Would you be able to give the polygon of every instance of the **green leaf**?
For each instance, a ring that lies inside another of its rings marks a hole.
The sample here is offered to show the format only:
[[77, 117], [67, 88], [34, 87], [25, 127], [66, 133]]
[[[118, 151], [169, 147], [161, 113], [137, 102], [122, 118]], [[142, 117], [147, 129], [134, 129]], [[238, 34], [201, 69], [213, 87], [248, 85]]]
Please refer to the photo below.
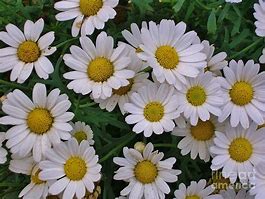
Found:
[[175, 13], [178, 13], [181, 9], [185, 1], [186, 0], [177, 0], [176, 4], [173, 6], [173, 9]]
[[216, 20], [216, 16], [214, 8], [211, 12], [211, 13], [208, 19], [207, 26], [207, 30], [209, 34], [215, 34], [217, 29]]

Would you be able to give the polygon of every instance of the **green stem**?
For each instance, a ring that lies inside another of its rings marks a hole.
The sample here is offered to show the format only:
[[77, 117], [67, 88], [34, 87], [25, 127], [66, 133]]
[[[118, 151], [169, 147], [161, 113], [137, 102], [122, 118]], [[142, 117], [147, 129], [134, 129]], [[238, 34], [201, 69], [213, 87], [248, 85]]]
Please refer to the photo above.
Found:
[[2, 84], [15, 88], [26, 90], [30, 90], [30, 88], [28, 88], [19, 84], [14, 83], [3, 80], [0, 80], [0, 84]]
[[160, 143], [162, 144], [154, 144], [154, 147], [161, 147], [172, 148], [176, 148], [176, 145], [174, 144], [164, 144]]
[[78, 37], [74, 37], [76, 38], [72, 38], [67, 40], [60, 43], [55, 46], [57, 48], [59, 48], [72, 41], [74, 41], [78, 39]]
[[208, 7], [201, 2], [199, 1], [201, 0], [195, 0], [197, 4], [206, 10], [212, 10], [212, 8]]
[[263, 41], [263, 38], [260, 38], [253, 43], [248, 46], [239, 52], [234, 54], [234, 55], [229, 58], [232, 59], [233, 59], [237, 57], [243, 53], [247, 52], [248, 50], [254, 47], [262, 41]]
[[135, 135], [136, 134], [132, 135], [129, 137], [123, 142], [113, 149], [102, 158], [99, 160], [99, 163], [101, 163], [105, 161], [109, 158], [121, 148], [123, 147], [132, 140], [135, 136]]

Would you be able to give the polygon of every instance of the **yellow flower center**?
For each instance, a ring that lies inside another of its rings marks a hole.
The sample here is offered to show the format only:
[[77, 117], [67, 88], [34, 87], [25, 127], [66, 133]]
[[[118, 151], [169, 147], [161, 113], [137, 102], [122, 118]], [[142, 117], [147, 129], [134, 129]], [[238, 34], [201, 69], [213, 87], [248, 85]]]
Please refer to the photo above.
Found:
[[27, 63], [34, 62], [40, 57], [40, 50], [36, 42], [30, 41], [26, 41], [22, 43], [21, 43], [18, 48], [17, 52], [18, 58], [22, 61]]
[[64, 166], [64, 170], [66, 175], [70, 180], [77, 181], [82, 180], [86, 173], [88, 168], [87, 169], [86, 162], [81, 158], [76, 156], [72, 156], [74, 157], [69, 158], [66, 162]]
[[103, 6], [103, 1], [101, 0], [80, 0], [80, 9], [81, 13], [87, 17], [96, 15], [98, 12]]
[[129, 83], [127, 86], [120, 87], [119, 89], [113, 89], [113, 94], [116, 94], [120, 96], [127, 94], [132, 88], [133, 84], [133, 79], [128, 79]]
[[87, 134], [83, 131], [79, 131], [74, 133], [74, 137], [75, 137], [79, 144], [84, 140], [87, 140]]
[[246, 82], [240, 81], [242, 82], [236, 82], [232, 87], [229, 92], [231, 99], [231, 101], [235, 104], [239, 106], [243, 106], [249, 103], [250, 103], [253, 98], [254, 94], [254, 91], [252, 85]]
[[35, 173], [34, 175], [33, 172], [31, 176], [31, 180], [34, 184], [38, 184], [37, 185], [45, 183], [46, 182], [39, 179], [39, 174], [41, 171], [39, 168]]
[[113, 75], [114, 71], [114, 67], [112, 63], [107, 59], [103, 57], [99, 57], [97, 58], [96, 58], [89, 63], [87, 70], [88, 77], [92, 80], [96, 82], [103, 82], [107, 80]]
[[191, 195], [193, 196], [186, 196], [186, 199], [202, 199], [200, 197], [196, 195]]
[[158, 174], [158, 171], [156, 166], [151, 162], [147, 160], [143, 160], [145, 161], [140, 162], [135, 166], [134, 173], [137, 180], [144, 184], [146, 184], [154, 182]]
[[235, 138], [231, 143], [229, 147], [229, 153], [231, 158], [236, 161], [241, 163], [247, 161], [252, 156], [253, 152], [253, 147], [249, 140], [245, 138]]
[[207, 96], [203, 87], [199, 86], [196, 86], [192, 87], [188, 90], [186, 94], [187, 100], [188, 102], [194, 106], [200, 106], [205, 103]]
[[157, 122], [161, 120], [163, 118], [164, 114], [164, 106], [159, 102], [151, 102], [147, 104], [144, 109], [144, 116], [148, 121], [153, 122]]
[[50, 130], [50, 129], [52, 126], [54, 120], [49, 110], [42, 108], [34, 108], [28, 115], [27, 120], [27, 124], [31, 132], [38, 134], [43, 134]]
[[163, 68], [168, 69], [175, 69], [177, 66], [179, 62], [179, 58], [178, 54], [175, 49], [176, 48], [166, 45], [164, 46], [162, 46], [158, 47], [155, 53], [155, 56], [158, 62]]
[[191, 126], [191, 134], [196, 140], [201, 141], [205, 141], [210, 140], [213, 136], [214, 135], [215, 127], [213, 123], [209, 120], [207, 121], [203, 121], [199, 120], [196, 126]]

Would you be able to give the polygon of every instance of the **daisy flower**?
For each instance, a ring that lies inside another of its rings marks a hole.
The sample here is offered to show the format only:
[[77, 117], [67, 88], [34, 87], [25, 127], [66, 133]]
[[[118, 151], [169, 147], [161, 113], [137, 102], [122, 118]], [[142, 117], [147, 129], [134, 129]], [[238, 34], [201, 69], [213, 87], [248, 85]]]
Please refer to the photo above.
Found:
[[42, 171], [39, 174], [41, 180], [55, 180], [55, 182], [50, 185], [49, 189], [49, 193], [56, 195], [63, 192], [63, 199], [76, 197], [80, 199], [84, 197], [86, 193], [86, 190], [92, 193], [95, 187], [94, 181], [95, 182], [99, 181], [101, 177], [100, 170], [101, 172], [101, 166], [98, 162], [98, 157], [95, 153], [94, 147], [89, 146], [88, 141], [84, 140], [79, 145], [76, 139], [71, 139], [66, 142], [62, 142], [53, 148], [48, 150], [46, 156], [47, 160], [41, 161], [39, 165]]
[[0, 73], [6, 72], [11, 70], [10, 79], [12, 81], [17, 81], [18, 83], [22, 83], [26, 81], [32, 72], [33, 67], [39, 77], [44, 79], [48, 79], [49, 74], [53, 73], [54, 69], [53, 65], [46, 56], [48, 56], [52, 54], [56, 51], [56, 47], [49, 47], [55, 39], [54, 32], [49, 32], [44, 35], [40, 37], [44, 27], [44, 20], [40, 18], [37, 22], [33, 22], [28, 19], [24, 25], [24, 33], [17, 27], [13, 24], [9, 24], [5, 27], [7, 32], [0, 32], [0, 40], [10, 46], [5, 48], [0, 49]]
[[4, 164], [7, 160], [6, 155], [7, 157], [7, 153], [6, 148], [5, 150], [2, 146], [2, 144], [5, 140], [5, 134], [4, 132], [0, 132], [0, 164]]
[[186, 83], [180, 91], [177, 91], [177, 98], [174, 100], [178, 101], [178, 106], [179, 104], [178, 111], [179, 113], [183, 113], [184, 117], [190, 120], [191, 125], [195, 126], [199, 119], [205, 121], [210, 119], [210, 113], [216, 116], [218, 116], [222, 114], [221, 107], [223, 104], [222, 94], [218, 80], [209, 72], [202, 73], [196, 78], [188, 78]]
[[214, 139], [214, 143], [210, 150], [214, 157], [212, 161], [211, 169], [215, 171], [222, 168], [222, 174], [224, 178], [229, 178], [232, 183], [235, 183], [238, 177], [240, 180], [240, 182], [244, 183], [248, 181], [251, 176], [250, 174], [254, 172], [254, 168], [265, 158], [264, 152], [265, 148], [264, 141], [265, 143], [265, 129], [263, 128], [257, 130], [257, 124], [252, 123], [248, 129], [245, 129], [240, 126], [233, 128], [227, 123], [224, 133], [216, 132], [216, 136]]
[[134, 71], [135, 73], [134, 77], [128, 79], [129, 83], [127, 86], [120, 87], [119, 89], [113, 89], [112, 94], [112, 96], [104, 100], [100, 99], [95, 99], [95, 102], [99, 103], [99, 105], [101, 109], [105, 109], [110, 112], [113, 111], [117, 104], [118, 104], [120, 110], [122, 114], [125, 114], [124, 105], [124, 104], [129, 102], [129, 99], [132, 93], [136, 91], [140, 88], [150, 83], [151, 82], [148, 78], [149, 74], [141, 71], [145, 68], [145, 64], [139, 59], [134, 51], [129, 53], [130, 55], [131, 61], [129, 65], [126, 69]]
[[6, 146], [11, 149], [11, 153], [17, 153], [22, 157], [24, 157], [32, 151], [35, 162], [39, 162], [47, 149], [56, 144], [60, 143], [61, 139], [68, 140], [71, 136], [69, 132], [73, 129], [68, 122], [73, 118], [74, 114], [66, 111], [71, 107], [71, 103], [68, 99], [67, 95], [64, 94], [60, 95], [60, 89], [53, 89], [48, 95], [44, 84], [37, 83], [34, 87], [32, 95], [33, 101], [32, 101], [21, 91], [17, 89], [7, 95], [7, 99], [3, 103], [2, 110], [9, 116], [0, 117], [0, 123], [6, 125], [15, 125], [6, 132], [6, 137], [7, 141]]
[[256, 29], [255, 31], [257, 35], [261, 37], [265, 37], [265, 18], [264, 20], [265, 14], [265, 2], [263, 0], [259, 0], [259, 3], [255, 3], [254, 6], [255, 11], [254, 13], [254, 17], [255, 17], [257, 21], [255, 23]]
[[230, 122], [232, 127], [236, 127], [240, 124], [245, 128], [249, 128], [249, 123], [253, 120], [256, 124], [261, 125], [265, 123], [263, 115], [265, 110], [265, 72], [259, 73], [260, 68], [260, 64], [255, 64], [253, 60], [249, 60], [245, 65], [241, 60], [237, 62], [233, 60], [229, 63], [229, 67], [225, 67], [223, 71], [224, 71], [225, 78], [218, 76], [223, 92], [224, 105], [222, 113], [219, 118], [219, 121], [222, 122], [230, 116]]
[[79, 122], [71, 123], [70, 123], [74, 129], [70, 132], [73, 137], [77, 140], [80, 145], [81, 141], [86, 140], [88, 141], [89, 145], [93, 145], [94, 143], [93, 136], [93, 132], [90, 126], [85, 124], [86, 123], [82, 122], [78, 121]]
[[75, 19], [72, 26], [71, 33], [74, 38], [79, 34], [81, 28], [81, 36], [90, 35], [93, 33], [95, 29], [103, 29], [107, 21], [114, 18], [117, 12], [113, 9], [119, 4], [119, 0], [64, 0], [55, 3], [54, 6], [55, 10], [62, 11], [55, 16], [58, 21], [65, 21]]
[[147, 23], [144, 21], [143, 21], [140, 29], [139, 26], [138, 28], [137, 24], [133, 23], [131, 25], [131, 32], [127, 30], [122, 31], [122, 35], [128, 43], [134, 47], [137, 53], [142, 51], [140, 47], [143, 43], [141, 35], [141, 31], [139, 30], [142, 28], [148, 28]]
[[206, 60], [207, 62], [207, 66], [205, 69], [205, 71], [209, 71], [213, 73], [216, 76], [222, 76], [221, 70], [226, 66], [228, 65], [228, 62], [224, 59], [226, 59], [227, 55], [225, 52], [221, 52], [217, 54], [214, 55], [215, 48], [214, 46], [209, 44], [209, 41], [205, 40], [201, 42], [203, 43], [204, 49], [201, 51], [206, 54], [207, 58]]
[[173, 199], [223, 199], [221, 195], [217, 194], [212, 195], [212, 194], [214, 191], [214, 189], [212, 185], [207, 186], [207, 184], [206, 180], [202, 179], [198, 182], [198, 183], [194, 181], [191, 182], [190, 186], [186, 187], [182, 182], [179, 186], [179, 189], [174, 192], [175, 197], [177, 197]]
[[130, 114], [124, 120], [129, 124], [135, 124], [133, 130], [136, 134], [143, 132], [145, 137], [150, 137], [154, 131], [155, 134], [161, 134], [165, 131], [166, 132], [172, 131], [175, 126], [175, 124], [173, 120], [177, 118], [179, 114], [176, 109], [177, 107], [177, 102], [174, 87], [170, 86], [166, 84], [161, 84], [151, 83], [141, 88], [138, 91], [131, 94], [130, 99], [131, 102], [124, 105], [124, 109]]
[[71, 54], [67, 54], [63, 57], [66, 65], [75, 71], [68, 72], [64, 74], [64, 78], [72, 80], [67, 86], [69, 89], [73, 89], [75, 93], [80, 93], [84, 95], [91, 93], [93, 98], [96, 99], [98, 98], [105, 99], [111, 96], [113, 89], [119, 89], [120, 87], [129, 85], [131, 83], [127, 80], [134, 77], [134, 71], [126, 69], [130, 62], [130, 57], [128, 57], [125, 49], [127, 45], [120, 45], [115, 49], [113, 49], [114, 42], [112, 37], [107, 35], [105, 32], [101, 32], [98, 36], [96, 40], [96, 47], [88, 37], [81, 37], [80, 41], [82, 48], [75, 46], [71, 46], [70, 49]]
[[40, 180], [39, 176], [40, 170], [39, 166], [34, 160], [32, 156], [30, 156], [23, 158], [17, 158], [19, 157], [13, 155], [12, 158], [14, 158], [10, 161], [10, 165], [9, 168], [12, 172], [25, 174], [26, 175], [30, 175], [30, 182], [20, 193], [18, 197], [21, 198], [26, 199], [30, 199], [34, 198], [39, 199], [45, 199], [48, 194], [48, 190], [49, 182]]
[[138, 53], [138, 56], [145, 61], [153, 68], [153, 72], [157, 79], [161, 83], [166, 82], [174, 86], [178, 89], [182, 88], [183, 84], [186, 84], [186, 77], [197, 77], [206, 65], [206, 55], [202, 52], [203, 48], [203, 44], [196, 44], [192, 43], [197, 39], [197, 33], [191, 31], [185, 34], [186, 28], [186, 24], [183, 22], [181, 22], [176, 25], [173, 20], [162, 20], [158, 26], [153, 22], [149, 22], [149, 30], [146, 28], [142, 28], [141, 35], [143, 43], [140, 47], [143, 51], [143, 52]]
[[[265, 194], [265, 172], [264, 159], [262, 162], [258, 164], [255, 168], [255, 172], [253, 173], [255, 174], [254, 178], [250, 179], [250, 184], [254, 186], [249, 190], [250, 195], [255, 195], [255, 199], [263, 199]], [[254, 199], [254, 197], [252, 198]]]
[[175, 158], [169, 158], [162, 161], [164, 155], [162, 152], [154, 151], [154, 147], [152, 143], [148, 143], [142, 153], [132, 148], [123, 147], [123, 153], [126, 158], [115, 157], [113, 160], [116, 165], [122, 166], [116, 172], [114, 176], [114, 180], [124, 180], [130, 184], [122, 190], [120, 194], [123, 196], [128, 196], [129, 199], [140, 199], [143, 197], [146, 199], [155, 199], [153, 198], [161, 199], [165, 198], [165, 194], [169, 194], [170, 189], [167, 183], [172, 183], [178, 180], [177, 174], [178, 176], [182, 171], [172, 169], [173, 165], [175, 164], [176, 160]]
[[[248, 194], [246, 190], [242, 189], [237, 192], [233, 189], [229, 189], [226, 191], [221, 191], [221, 195], [225, 198], [223, 199], [254, 199], [255, 197]], [[256, 199], [258, 199], [257, 197]]]
[[195, 159], [199, 154], [199, 158], [207, 163], [210, 159], [211, 155], [209, 149], [211, 145], [212, 147], [214, 137], [216, 132], [223, 132], [224, 128], [223, 124], [218, 122], [217, 118], [213, 116], [211, 116], [209, 120], [204, 121], [200, 120], [198, 122], [195, 126], [191, 125], [187, 120], [187, 122], [185, 127], [177, 127], [173, 130], [172, 134], [176, 136], [184, 137], [178, 144], [178, 148], [181, 149], [181, 154], [186, 156], [189, 152], [191, 157], [193, 159]]

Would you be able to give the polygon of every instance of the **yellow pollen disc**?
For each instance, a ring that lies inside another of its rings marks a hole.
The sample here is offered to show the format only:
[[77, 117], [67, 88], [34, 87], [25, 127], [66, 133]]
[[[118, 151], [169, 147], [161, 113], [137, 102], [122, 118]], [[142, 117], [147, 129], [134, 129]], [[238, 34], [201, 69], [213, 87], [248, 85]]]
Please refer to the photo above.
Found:
[[114, 71], [114, 67], [112, 63], [107, 59], [103, 57], [99, 57], [97, 58], [96, 58], [89, 63], [87, 70], [88, 77], [92, 80], [96, 82], [103, 82], [107, 80], [113, 75]]
[[175, 48], [170, 46], [164, 45], [166, 46], [162, 46], [158, 47], [155, 53], [155, 56], [157, 60], [162, 67], [166, 69], [175, 69], [177, 66], [179, 62], [179, 58], [178, 54], [175, 49]]
[[40, 169], [36, 171], [34, 175], [33, 172], [31, 176], [31, 180], [34, 184], [38, 184], [37, 185], [45, 183], [45, 181], [40, 180], [38, 175], [40, 175], [38, 174], [42, 171]]
[[247, 161], [252, 156], [253, 152], [253, 147], [249, 140], [245, 138], [235, 138], [231, 143], [229, 147], [229, 153], [231, 158], [236, 161], [241, 163]]
[[209, 140], [213, 137], [215, 129], [215, 127], [211, 121], [209, 120], [204, 122], [204, 121], [199, 120], [196, 126], [191, 126], [191, 133], [194, 138], [199, 141], [205, 141]]
[[76, 156], [72, 156], [74, 157], [69, 158], [66, 162], [64, 166], [64, 170], [66, 175], [70, 180], [77, 181], [82, 180], [85, 175], [87, 171], [87, 169], [86, 162], [81, 158]]
[[31, 132], [38, 134], [43, 134], [50, 130], [51, 126], [52, 128], [53, 120], [54, 120], [49, 110], [42, 108], [34, 108], [28, 115], [27, 120], [27, 124]]
[[232, 87], [229, 92], [231, 99], [231, 101], [235, 104], [239, 106], [243, 106], [249, 103], [250, 103], [253, 98], [254, 94], [254, 91], [252, 85], [246, 82], [240, 81], [242, 82], [236, 82]]
[[164, 106], [159, 102], [151, 102], [147, 104], [144, 109], [144, 116], [148, 121], [153, 122], [157, 122], [161, 120], [163, 118], [164, 114]]
[[186, 96], [188, 102], [194, 106], [200, 106], [205, 103], [207, 96], [203, 87], [199, 86], [195, 86], [193, 87], [192, 87], [187, 91]]
[[79, 144], [84, 140], [87, 140], [87, 134], [83, 131], [79, 131], [74, 133], [74, 137], [75, 137]]
[[131, 89], [133, 85], [133, 79], [128, 79], [129, 83], [127, 86], [124, 86], [118, 89], [113, 89], [113, 93], [118, 95], [121, 96], [127, 94]]
[[143, 160], [145, 161], [140, 162], [135, 166], [134, 173], [137, 180], [144, 184], [146, 184], [154, 182], [158, 174], [158, 171], [156, 166], [151, 162], [147, 160]]
[[103, 6], [103, 1], [101, 0], [80, 0], [80, 9], [81, 13], [87, 17], [96, 15], [98, 12]]
[[143, 52], [143, 50], [139, 47], [137, 48], [136, 48], [135, 52], [138, 53]]
[[191, 195], [193, 196], [186, 196], [186, 199], [202, 199], [200, 197], [196, 195]]
[[27, 63], [35, 62], [40, 56], [40, 50], [36, 42], [30, 41], [26, 41], [22, 43], [21, 43], [18, 48], [17, 51], [17, 55], [20, 60]]

